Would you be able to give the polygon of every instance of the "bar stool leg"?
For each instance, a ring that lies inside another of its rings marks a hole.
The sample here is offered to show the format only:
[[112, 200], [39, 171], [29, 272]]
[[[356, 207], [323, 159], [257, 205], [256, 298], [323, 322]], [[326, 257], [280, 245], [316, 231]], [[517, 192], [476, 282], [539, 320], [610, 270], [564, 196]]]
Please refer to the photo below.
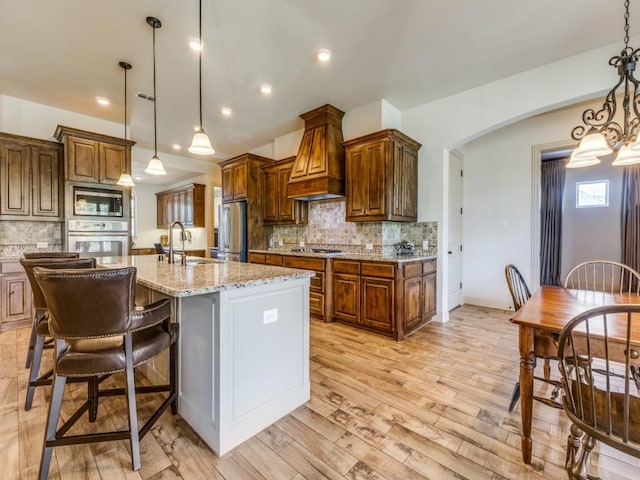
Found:
[[36, 386], [30, 384], [38, 380], [38, 376], [39, 372], [42, 355], [44, 349], [45, 337], [37, 334], [33, 351], [33, 356], [30, 368], [29, 381], [25, 403], [25, 410], [30, 410], [31, 408]]
[[31, 366], [33, 357], [37, 334], [35, 325], [32, 325], [32, 327], [30, 335], [29, 346], [27, 354], [25, 368], [30, 368]]
[[169, 374], [170, 380], [170, 388], [171, 386], [170, 395], [174, 396], [173, 400], [171, 403], [171, 411], [174, 416], [178, 413], [178, 404], [177, 387], [178, 373], [177, 350], [177, 339], [170, 348], [170, 370]]
[[132, 468], [135, 472], [140, 469], [141, 465], [139, 443], [139, 433], [138, 429], [135, 390], [132, 345], [132, 337], [130, 333], [124, 336], [126, 371], [126, 392], [128, 413], [129, 417], [130, 439], [132, 462]]
[[89, 412], [88, 413], [89, 417], [89, 421], [92, 423], [96, 421], [97, 417], [98, 403], [98, 377], [91, 377], [87, 383], [88, 393], [88, 398], [90, 402]]

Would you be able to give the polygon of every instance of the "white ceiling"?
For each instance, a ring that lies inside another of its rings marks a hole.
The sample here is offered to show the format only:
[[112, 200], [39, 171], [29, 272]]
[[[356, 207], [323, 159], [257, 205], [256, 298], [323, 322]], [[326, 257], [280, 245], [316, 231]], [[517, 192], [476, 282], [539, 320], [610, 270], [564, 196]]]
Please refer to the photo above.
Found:
[[[203, 73], [204, 125], [220, 158], [243, 153], [304, 125], [297, 115], [327, 102], [346, 111], [382, 98], [402, 110], [615, 41], [623, 43], [623, 1], [588, 0], [203, 0]], [[134, 97], [136, 91], [152, 92], [152, 30], [144, 19], [150, 15], [160, 19], [163, 27], [156, 31], [159, 151], [175, 153], [171, 145], [178, 142], [185, 152], [198, 119], [198, 55], [188, 47], [188, 39], [198, 35], [198, 0], [49, 0], [3, 1], [0, 7], [0, 93], [118, 122], [123, 120], [123, 74], [117, 62], [124, 59], [134, 66], [128, 75], [131, 136], [142, 147], [153, 148], [153, 103]], [[313, 58], [318, 48], [329, 48], [334, 54], [329, 65], [319, 65]], [[261, 82], [273, 85], [274, 93], [267, 99], [257, 91]], [[100, 107], [94, 102], [97, 95], [112, 99], [110, 107]], [[633, 27], [640, 14], [632, 9], [631, 35], [637, 34]], [[220, 115], [222, 105], [234, 110], [230, 118]]]

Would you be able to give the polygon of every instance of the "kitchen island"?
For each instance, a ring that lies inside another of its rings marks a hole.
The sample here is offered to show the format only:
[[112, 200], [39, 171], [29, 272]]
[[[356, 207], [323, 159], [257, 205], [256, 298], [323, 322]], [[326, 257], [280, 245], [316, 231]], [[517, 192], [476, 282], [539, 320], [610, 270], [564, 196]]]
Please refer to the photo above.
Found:
[[[222, 455], [307, 401], [310, 395], [309, 370], [309, 279], [314, 273], [297, 269], [203, 259], [191, 259], [186, 266], [158, 261], [158, 255], [122, 257], [102, 257], [99, 264], [106, 267], [137, 266], [137, 304], [148, 304], [163, 298], [171, 299], [173, 321], [180, 323], [179, 358], [179, 413], [218, 455]], [[156, 375], [161, 380], [167, 370], [167, 358], [158, 357], [146, 367], [145, 373], [153, 380]]]

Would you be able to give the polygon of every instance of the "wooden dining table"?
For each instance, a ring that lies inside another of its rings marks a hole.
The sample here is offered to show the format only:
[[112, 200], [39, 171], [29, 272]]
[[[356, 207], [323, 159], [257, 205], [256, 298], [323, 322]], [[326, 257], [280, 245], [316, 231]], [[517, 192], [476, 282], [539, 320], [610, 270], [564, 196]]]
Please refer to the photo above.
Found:
[[634, 293], [608, 293], [592, 291], [566, 289], [561, 287], [547, 286], [541, 286], [531, 297], [512, 317], [511, 321], [519, 326], [520, 375], [519, 380], [520, 384], [522, 428], [521, 445], [523, 462], [531, 464], [532, 445], [531, 434], [533, 399], [533, 390], [534, 370], [536, 362], [534, 351], [534, 332], [559, 333], [562, 329], [573, 317], [594, 307], [619, 304], [640, 303], [640, 297]]

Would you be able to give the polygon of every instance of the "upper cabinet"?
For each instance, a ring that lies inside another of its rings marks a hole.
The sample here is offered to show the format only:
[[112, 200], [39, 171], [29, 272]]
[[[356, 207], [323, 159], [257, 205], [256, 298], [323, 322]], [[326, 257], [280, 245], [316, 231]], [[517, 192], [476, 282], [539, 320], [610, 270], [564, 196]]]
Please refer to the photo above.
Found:
[[262, 167], [263, 173], [263, 190], [264, 194], [263, 215], [264, 223], [268, 225], [287, 224], [302, 224], [307, 223], [307, 215], [308, 207], [307, 202], [295, 200], [289, 198], [289, 180], [295, 159], [295, 157], [290, 157]]
[[249, 161], [248, 159], [241, 159], [229, 164], [222, 166], [222, 202], [229, 202], [239, 200], [246, 200], [248, 195], [249, 187], [248, 167]]
[[65, 180], [105, 184], [116, 184], [123, 173], [131, 174], [131, 147], [136, 143], [134, 142], [114, 137], [88, 132], [59, 125], [54, 135], [56, 139], [64, 143], [66, 164]]
[[173, 221], [180, 221], [186, 227], [205, 227], [205, 185], [201, 184], [189, 184], [180, 187], [165, 191], [156, 193], [157, 201], [157, 228], [168, 228]]
[[61, 146], [57, 143], [7, 134], [0, 134], [0, 217], [8, 219], [58, 220], [61, 218], [62, 164]]
[[344, 143], [346, 159], [346, 220], [355, 222], [362, 221], [417, 221], [417, 173], [418, 151], [422, 145], [395, 129], [387, 129], [376, 133], [353, 139]]

